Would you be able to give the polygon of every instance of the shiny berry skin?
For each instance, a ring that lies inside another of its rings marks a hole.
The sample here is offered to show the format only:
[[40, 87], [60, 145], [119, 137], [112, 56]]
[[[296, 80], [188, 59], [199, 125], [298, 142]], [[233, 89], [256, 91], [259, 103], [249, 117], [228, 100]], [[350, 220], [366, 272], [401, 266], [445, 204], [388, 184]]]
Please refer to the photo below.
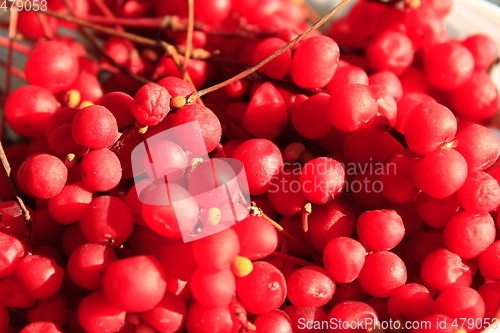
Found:
[[293, 55], [291, 68], [290, 72], [294, 83], [301, 87], [308, 88], [319, 88], [328, 84], [335, 72], [339, 58], [339, 48], [336, 42], [326, 36], [314, 36], [303, 41], [299, 46]]
[[427, 194], [435, 198], [441, 199], [449, 196], [456, 192], [464, 183], [467, 177], [468, 168], [466, 160], [460, 153], [453, 149], [439, 149], [425, 156], [416, 166], [415, 171], [415, 179], [418, 186]]
[[467, 48], [456, 42], [452, 41], [434, 45], [425, 52], [423, 63], [424, 72], [427, 79], [433, 87], [444, 90], [452, 90], [458, 88], [467, 82], [472, 76], [474, 68], [474, 58]]
[[325, 269], [311, 266], [312, 267], [304, 267], [297, 270], [287, 279], [287, 296], [293, 304], [300, 306], [311, 307], [320, 307], [326, 304], [332, 297], [335, 291], [335, 284]]
[[405, 128], [405, 138], [410, 149], [416, 153], [422, 155], [426, 155], [436, 150], [443, 145], [453, 140], [457, 130], [457, 124], [456, 119], [452, 112], [447, 107], [435, 102], [424, 102], [413, 108], [407, 116]]
[[327, 108], [330, 121], [334, 127], [345, 132], [353, 132], [367, 126], [368, 122], [377, 114], [378, 108], [378, 104], [370, 91], [366, 85], [356, 84], [347, 84], [336, 89], [331, 96]]
[[269, 189], [272, 178], [279, 172], [283, 164], [283, 160], [282, 155], [278, 147], [272, 142], [266, 139], [254, 139], [246, 141], [237, 148], [234, 152], [232, 158], [239, 159], [243, 164], [247, 174], [250, 193], [252, 195], [258, 195], [263, 194]]
[[321, 205], [331, 202], [335, 198], [341, 193], [344, 187], [345, 173], [344, 169], [340, 163], [332, 158], [324, 157], [318, 157], [306, 163], [301, 171], [299, 179], [303, 195], [313, 203]]
[[102, 290], [97, 290], [86, 296], [82, 300], [78, 308], [78, 319], [80, 324], [87, 332], [92, 333], [115, 332], [120, 330], [125, 324], [126, 311], [111, 304], [104, 295]]
[[76, 78], [78, 71], [78, 61], [76, 55], [72, 52], [70, 48], [63, 43], [56, 41], [49, 41], [38, 44], [30, 54], [25, 66], [25, 71], [26, 77], [29, 83], [46, 88], [55, 93], [61, 92], [70, 86]]
[[22, 243], [15, 237], [11, 235], [0, 232], [0, 279], [16, 273], [17, 267], [25, 254], [25, 249]]
[[[175, 138], [177, 143], [183, 148], [197, 154], [205, 154], [213, 151], [220, 142], [222, 133], [221, 124], [216, 115], [209, 109], [199, 104], [189, 104], [178, 109], [175, 113], [172, 119], [172, 126], [178, 126], [192, 122], [198, 122], [198, 126], [192, 126], [191, 128], [176, 132]], [[205, 145], [205, 146], [199, 144], [200, 131], [201, 129], [201, 136]]]
[[370, 250], [379, 251], [388, 250], [398, 245], [403, 239], [405, 232], [403, 221], [396, 211], [392, 210], [375, 210], [371, 211], [366, 211], [359, 216], [357, 224], [357, 233], [360, 240], [364, 247]]
[[357, 279], [365, 261], [366, 254], [366, 250], [360, 242], [348, 237], [336, 237], [328, 243], [323, 253], [323, 258], [325, 267], [336, 282], [343, 283], [349, 283]]
[[394, 72], [394, 74], [399, 75], [405, 71], [410, 66], [413, 61], [413, 54], [414, 52], [412, 42], [405, 34], [395, 31], [384, 31], [368, 44], [366, 51], [369, 64], [371, 68], [378, 71], [387, 70]]
[[426, 257], [421, 266], [421, 275], [423, 283], [431, 292], [438, 290], [442, 291], [450, 286], [455, 285], [469, 286], [472, 281], [472, 275], [473, 273], [471, 267], [467, 266], [458, 255], [444, 248], [440, 248], [435, 250]]
[[31, 85], [26, 85], [19, 88], [10, 93], [5, 102], [4, 107], [4, 115], [7, 122], [12, 129], [17, 133], [24, 136], [32, 138], [43, 137], [45, 130], [45, 125], [49, 123], [49, 119], [56, 111], [58, 107], [58, 102], [54, 95], [48, 90], [42, 87]]
[[451, 251], [457, 254], [463, 259], [470, 259], [476, 257], [494, 242], [496, 232], [494, 220], [489, 213], [477, 213], [469, 211], [465, 211], [457, 214], [450, 219], [446, 225], [443, 232], [443, 237], [446, 247]]
[[153, 256], [144, 255], [140, 255], [114, 261], [109, 264], [104, 273], [102, 284], [103, 291], [108, 301], [115, 306], [129, 312], [139, 312], [148, 311], [152, 309], [161, 301], [166, 290], [166, 276], [160, 264]]
[[67, 176], [68, 172], [66, 167], [62, 161], [56, 157], [52, 155], [42, 153], [31, 156], [23, 162], [17, 176], [21, 186], [25, 190], [27, 194], [40, 199], [46, 199], [54, 197], [61, 192], [67, 180]]
[[121, 245], [125, 242], [132, 232], [133, 226], [133, 219], [129, 208], [123, 201], [116, 197], [112, 196], [101, 196], [92, 200], [85, 208], [82, 213], [80, 220], [80, 228], [83, 235], [88, 242], [117, 247]]
[[104, 107], [99, 105], [93, 105], [84, 108], [77, 113], [73, 121], [72, 128], [73, 139], [80, 145], [95, 149], [101, 149], [110, 147], [118, 138], [118, 127], [116, 119], [110, 111]]
[[[266, 82], [259, 86], [253, 95], [245, 113], [243, 116], [242, 121], [243, 126], [248, 132], [257, 137], [269, 139], [274, 139], [282, 132], [286, 124], [287, 124], [288, 114], [285, 102], [282, 96], [273, 84], [269, 82]], [[265, 123], [261, 120], [265, 118]]]
[[81, 178], [84, 185], [90, 190], [95, 191], [105, 192], [110, 190], [117, 186], [122, 177], [122, 168], [119, 160], [115, 153], [108, 149], [97, 149], [91, 151], [85, 155], [80, 165], [81, 171]]
[[284, 301], [286, 296], [287, 290], [285, 279], [282, 273], [274, 266], [266, 262], [259, 261], [254, 263], [254, 269], [250, 274], [244, 277], [237, 279], [236, 286], [236, 290], [238, 297], [245, 307], [250, 313], [259, 314], [278, 308]]
[[81, 287], [86, 289], [93, 290], [100, 289], [102, 282], [102, 276], [107, 266], [113, 261], [117, 259], [116, 255], [112, 248], [106, 246], [93, 243], [86, 243], [79, 246], [70, 256], [67, 267], [69, 275], [74, 282]]
[[19, 264], [16, 275], [20, 285], [25, 288], [32, 297], [38, 299], [44, 299], [52, 296], [57, 293], [61, 287], [64, 275], [64, 271], [62, 267], [58, 266], [53, 259], [39, 255], [30, 255], [23, 258], [23, 259]]
[[361, 270], [359, 277], [359, 281], [362, 288], [369, 294], [375, 297], [383, 298], [391, 296], [394, 290], [406, 283], [407, 276], [407, 272], [405, 264], [396, 254], [386, 251], [381, 251], [379, 252], [374, 252], [366, 256], [365, 264]]

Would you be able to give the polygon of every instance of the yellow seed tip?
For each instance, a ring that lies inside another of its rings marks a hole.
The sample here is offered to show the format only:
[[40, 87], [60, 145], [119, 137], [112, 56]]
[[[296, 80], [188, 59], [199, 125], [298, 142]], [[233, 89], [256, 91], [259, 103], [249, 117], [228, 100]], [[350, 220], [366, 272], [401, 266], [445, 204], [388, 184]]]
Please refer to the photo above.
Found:
[[253, 264], [251, 260], [246, 257], [242, 256], [237, 256], [234, 261], [232, 265], [232, 270], [235, 276], [238, 277], [244, 277], [250, 274], [253, 270]]

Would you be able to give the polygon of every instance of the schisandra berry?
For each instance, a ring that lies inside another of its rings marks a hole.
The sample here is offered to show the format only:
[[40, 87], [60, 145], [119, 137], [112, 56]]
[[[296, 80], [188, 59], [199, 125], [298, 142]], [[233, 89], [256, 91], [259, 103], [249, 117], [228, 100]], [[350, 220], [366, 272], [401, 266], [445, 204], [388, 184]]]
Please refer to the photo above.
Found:
[[[285, 102], [279, 91], [275, 87], [272, 83], [267, 82], [258, 87], [254, 93], [246, 111], [242, 119], [242, 125], [248, 132], [257, 137], [269, 139], [274, 139], [282, 132], [287, 122], [288, 117], [288, 113]], [[267, 120], [263, 123], [262, 121], [263, 117]]]
[[108, 265], [113, 261], [117, 259], [116, 255], [111, 247], [106, 246], [93, 243], [85, 243], [78, 247], [71, 255], [68, 262], [68, 272], [73, 281], [78, 285], [83, 288], [91, 290], [95, 290], [100, 288], [102, 284], [102, 276]]
[[325, 86], [331, 79], [335, 72], [339, 58], [339, 48], [336, 42], [327, 36], [315, 36], [307, 39], [301, 43], [293, 55], [291, 68], [290, 72], [293, 80], [298, 86], [308, 88], [319, 88]]
[[147, 83], [137, 92], [131, 105], [131, 110], [134, 116], [139, 123], [146, 126], [153, 126], [159, 124], [166, 116], [170, 110], [170, 94], [167, 89], [156, 83]]
[[356, 84], [346, 84], [336, 89], [332, 94], [327, 107], [330, 121], [337, 129], [346, 132], [353, 132], [367, 126], [368, 122], [377, 114], [378, 108], [377, 102], [366, 85]]
[[250, 312], [256, 314], [260, 314], [278, 308], [284, 301], [286, 296], [287, 290], [285, 279], [282, 273], [275, 267], [269, 263], [260, 261], [261, 262], [255, 262], [253, 271], [249, 275], [237, 279], [236, 284], [236, 291], [239, 298], [246, 309]]
[[97, 290], [86, 296], [82, 300], [78, 309], [78, 319], [81, 326], [90, 333], [96, 333], [106, 331], [119, 331], [125, 324], [126, 311], [111, 304], [104, 295], [102, 290]]
[[393, 291], [405, 284], [407, 279], [407, 272], [405, 263], [394, 253], [386, 251], [381, 251], [377, 252], [374, 252], [366, 256], [365, 263], [359, 274], [359, 281], [362, 288], [369, 294], [375, 297], [383, 298], [391, 295]]
[[121, 245], [127, 240], [131, 233], [133, 228], [133, 221], [131, 211], [124, 202], [117, 197], [109, 196], [100, 196], [88, 203], [83, 211], [80, 219], [81, 223], [80, 228], [83, 235], [88, 242], [117, 247]]
[[44, 199], [52, 198], [61, 192], [67, 180], [68, 170], [62, 161], [56, 157], [52, 155], [42, 153], [30, 156], [21, 166], [17, 176], [21, 187], [30, 195], [37, 198]]
[[151, 310], [160, 303], [166, 290], [166, 277], [163, 269], [160, 264], [153, 256], [141, 255], [113, 261], [105, 269], [102, 282], [102, 289], [107, 300], [115, 306], [129, 312], [142, 312]]
[[[269, 189], [271, 180], [280, 170], [283, 164], [283, 159], [278, 147], [272, 142], [266, 139], [253, 139], [245, 142], [236, 149], [233, 154], [233, 158], [238, 159], [243, 163], [247, 174], [249, 187], [251, 195], [258, 195], [263, 194]], [[256, 156], [255, 152], [259, 152]]]
[[56, 41], [48, 41], [39, 44], [30, 54], [25, 66], [25, 71], [26, 77], [29, 83], [46, 88], [55, 93], [61, 92], [70, 86], [76, 78], [78, 73], [78, 61], [76, 55], [72, 52], [70, 48], [63, 43]]
[[78, 112], [73, 121], [72, 128], [73, 139], [80, 145], [95, 149], [101, 149], [110, 147], [118, 138], [118, 127], [116, 119], [110, 111], [104, 107], [99, 105], [94, 105], [83, 108], [80, 112]]
[[434, 102], [425, 102], [414, 107], [407, 117], [405, 128], [405, 138], [410, 149], [416, 153], [422, 155], [426, 155], [436, 150], [440, 147], [453, 140], [457, 130], [457, 125], [456, 118], [450, 110], [441, 104]]
[[122, 177], [122, 170], [120, 162], [115, 153], [108, 149], [97, 149], [91, 151], [84, 156], [80, 166], [81, 178], [84, 185], [89, 189], [93, 191], [99, 191], [103, 192], [108, 191], [117, 186]]
[[398, 245], [402, 240], [404, 236], [405, 230], [403, 222], [400, 216], [393, 210], [375, 210], [373, 211], [366, 211], [359, 216], [357, 224], [357, 233], [360, 240], [364, 247], [370, 250], [379, 251], [388, 250]]
[[[274, 59], [270, 62], [261, 68], [260, 71], [273, 78], [278, 79], [283, 79], [288, 72], [291, 65], [292, 59], [292, 55], [289, 49], [282, 54]], [[252, 60], [254, 64], [257, 64], [269, 56], [277, 50], [282, 47], [287, 43], [280, 38], [272, 37], [261, 41], [255, 48], [252, 55]]]
[[348, 237], [336, 237], [327, 244], [323, 253], [323, 258], [325, 267], [334, 279], [336, 281], [342, 283], [349, 283], [357, 279], [365, 261], [366, 254], [366, 250], [360, 242]]
[[39, 255], [28, 255], [22, 259], [17, 268], [16, 276], [19, 283], [33, 298], [40, 299], [44, 299], [52, 296], [57, 293], [61, 287], [64, 275], [64, 271], [62, 267], [58, 266], [53, 259]]
[[0, 232], [0, 277], [2, 278], [6, 277], [15, 273], [20, 262], [25, 254], [25, 249], [23, 245], [16, 237]]
[[468, 81], [472, 77], [474, 68], [474, 58], [468, 49], [460, 44], [452, 41], [433, 45], [427, 50], [424, 56], [423, 63], [424, 72], [427, 79], [433, 87], [444, 90], [452, 90], [460, 87]]

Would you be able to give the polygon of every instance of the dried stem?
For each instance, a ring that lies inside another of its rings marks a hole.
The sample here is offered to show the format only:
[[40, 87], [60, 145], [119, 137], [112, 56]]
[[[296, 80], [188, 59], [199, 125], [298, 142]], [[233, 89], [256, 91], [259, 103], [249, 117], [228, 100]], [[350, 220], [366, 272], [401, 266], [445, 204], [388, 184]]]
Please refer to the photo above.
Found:
[[[145, 18], [122, 18], [87, 15], [85, 16], [78, 16], [78, 18], [94, 23], [110, 25], [111, 24], [115, 25], [128, 26], [136, 28], [166, 29], [171, 29], [177, 31], [185, 31], [187, 28], [187, 23], [176, 16], [168, 16]], [[194, 22], [194, 28], [197, 30], [204, 30], [205, 26], [203, 23], [198, 22]], [[100, 0], [93, 0], [98, 1]]]
[[312, 211], [312, 207], [311, 203], [307, 203], [304, 207], [302, 211], [302, 226], [304, 233], [306, 233], [308, 232], [309, 224], [308, 217], [311, 213]]
[[[164, 41], [158, 41], [151, 39], [127, 32], [122, 31], [83, 20], [72, 15], [69, 15], [49, 10], [42, 12], [48, 15], [79, 25], [82, 34], [85, 30], [81, 27], [86, 27], [102, 33], [126, 39], [139, 44], [163, 49], [167, 55], [171, 56], [177, 67], [182, 70], [183, 65], [178, 54], [176, 47]], [[125, 73], [138, 81], [143, 83], [151, 82], [125, 69]], [[185, 80], [194, 88], [195, 87], [188, 73]], [[100, 48], [98, 48], [103, 56], [114, 63]], [[117, 67], [123, 70], [123, 67], [117, 64]], [[87, 37], [90, 34], [85, 33]]]
[[11, 186], [22, 211], [25, 220], [26, 226], [27, 224], [28, 228], [31, 222], [31, 218], [30, 213], [23, 201], [18, 194], [12, 178], [12, 170], [11, 168], [4, 150], [2, 142], [0, 140], [0, 158], [1, 162], [9, 180]]
[[188, 65], [190, 59], [193, 46], [194, 21], [194, 0], [188, 0], [188, 6], [189, 10], [188, 19], [188, 27], [186, 41], [186, 45], [185, 56], [183, 66], [183, 78], [186, 79]]
[[[121, 72], [135, 80], [140, 83], [143, 84], [150, 82], [151, 81], [141, 76], [131, 72], [131, 71], [117, 63], [105, 52], [102, 47], [95, 39], [93, 35], [86, 31], [83, 27], [79, 25], [79, 30], [84, 36], [92, 45], [96, 49], [98, 53], [111, 63], [114, 67], [118, 68]], [[64, 0], [65, 5], [68, 11], [72, 15], [74, 15], [73, 9], [71, 7], [68, 0]], [[65, 16], [72, 17], [72, 16], [65, 15]], [[48, 11], [43, 12], [47, 13]]]
[[312, 32], [316, 30], [320, 27], [347, 4], [351, 0], [344, 0], [334, 8], [320, 20], [311, 26], [306, 30], [290, 42], [285, 45], [279, 49], [270, 56], [265, 59], [258, 64], [225, 81], [205, 89], [199, 91], [193, 94], [188, 98], [187, 103], [191, 103], [198, 98], [204, 95], [214, 91], [222, 88], [236, 81], [240, 80], [253, 73], [292, 47], [307, 36]]
[[48, 10], [43, 12], [43, 13], [69, 22], [74, 23], [82, 27], [90, 28], [90, 29], [110, 35], [126, 39], [139, 44], [154, 47], [161, 48], [166, 51], [169, 52], [176, 48], [174, 46], [162, 41], [157, 41], [130, 33], [122, 31], [119, 31], [113, 28], [108, 27], [93, 23], [77, 17], [58, 12]]

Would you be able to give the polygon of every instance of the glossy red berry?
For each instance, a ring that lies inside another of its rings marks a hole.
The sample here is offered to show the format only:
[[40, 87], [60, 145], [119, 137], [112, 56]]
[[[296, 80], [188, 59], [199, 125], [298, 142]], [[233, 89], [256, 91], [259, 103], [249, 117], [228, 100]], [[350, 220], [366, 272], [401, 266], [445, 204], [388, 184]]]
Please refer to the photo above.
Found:
[[25, 72], [27, 80], [31, 84], [43, 87], [55, 93], [61, 92], [69, 87], [77, 77], [79, 67], [77, 58], [70, 48], [63, 43], [56, 41], [49, 41], [38, 44], [30, 54], [25, 66]]
[[111, 304], [128, 312], [139, 312], [148, 311], [152, 309], [160, 303], [166, 290], [166, 277], [163, 269], [160, 264], [153, 256], [140, 255], [123, 259], [112, 261], [105, 270], [102, 282], [102, 289], [106, 298]]
[[315, 36], [307, 39], [301, 43], [293, 55], [292, 61], [291, 74], [293, 80], [298, 86], [306, 88], [319, 88], [325, 86], [331, 79], [335, 72], [339, 58], [339, 48], [336, 42], [327, 36]]

